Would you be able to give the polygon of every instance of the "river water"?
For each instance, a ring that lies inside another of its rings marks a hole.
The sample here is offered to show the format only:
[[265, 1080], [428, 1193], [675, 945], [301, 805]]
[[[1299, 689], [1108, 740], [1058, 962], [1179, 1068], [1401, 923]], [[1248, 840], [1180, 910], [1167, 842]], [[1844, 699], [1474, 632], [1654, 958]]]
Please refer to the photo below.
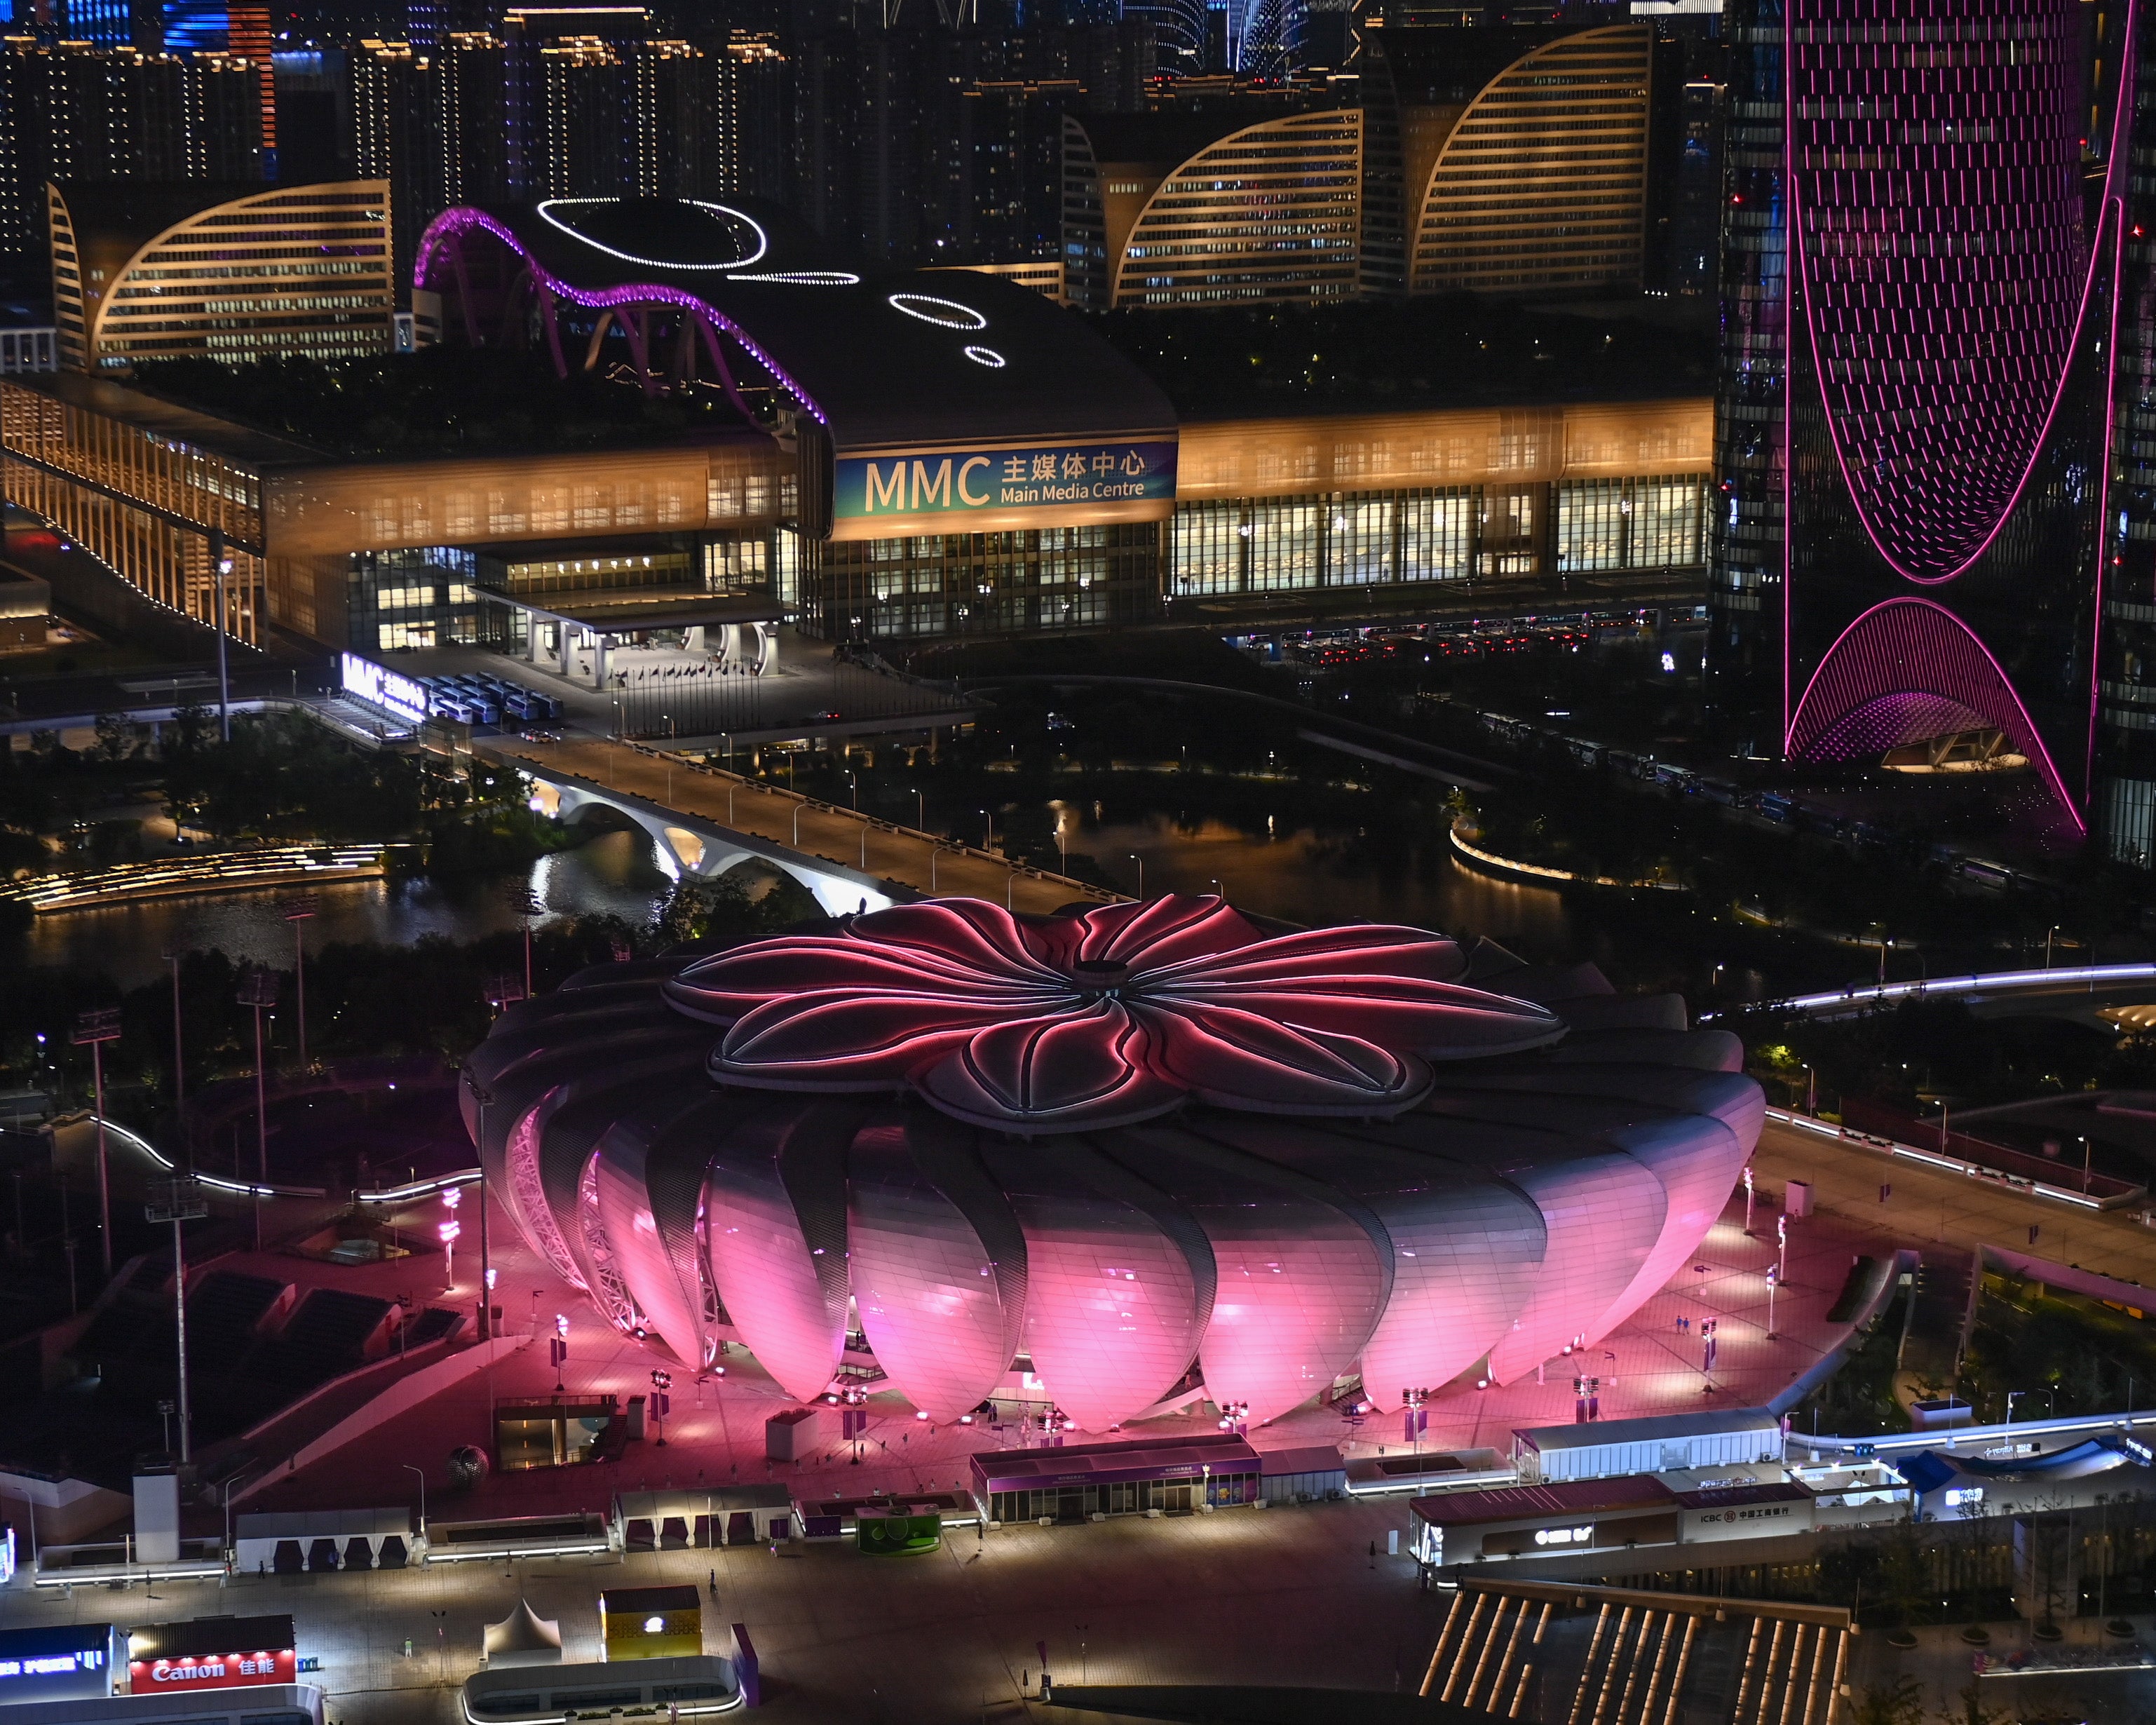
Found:
[[[1392, 921], [1491, 937], [1536, 960], [1580, 957], [1580, 914], [1554, 891], [1494, 880], [1446, 858], [1383, 870], [1357, 854], [1350, 834], [1303, 827], [1248, 830], [1214, 819], [1186, 824], [1165, 814], [1096, 822], [1066, 813], [1070, 849], [1091, 853], [1127, 891], [1137, 891], [1141, 858], [1145, 892], [1220, 891], [1255, 912], [1311, 926], [1360, 919]], [[641, 834], [617, 829], [540, 860], [527, 875], [446, 886], [424, 880], [356, 882], [313, 888], [318, 911], [305, 930], [309, 949], [339, 942], [412, 943], [431, 935], [461, 941], [520, 927], [526, 896], [536, 896], [551, 916], [606, 911], [639, 924], [649, 921], [669, 890]], [[163, 952], [214, 947], [242, 961], [289, 964], [292, 932], [280, 912], [285, 891], [155, 901], [40, 916], [25, 942], [29, 963], [103, 970], [131, 988], [163, 974]]]

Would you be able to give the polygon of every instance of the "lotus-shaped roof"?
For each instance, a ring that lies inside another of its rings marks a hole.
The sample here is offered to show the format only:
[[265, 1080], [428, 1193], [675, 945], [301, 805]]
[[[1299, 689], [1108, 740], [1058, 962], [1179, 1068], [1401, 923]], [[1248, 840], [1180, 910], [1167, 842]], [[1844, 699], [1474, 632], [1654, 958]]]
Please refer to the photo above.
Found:
[[1557, 1040], [1565, 1026], [1548, 1009], [1466, 984], [1466, 960], [1455, 942], [1423, 930], [1380, 924], [1273, 934], [1215, 896], [1175, 895], [1142, 904], [1121, 903], [1051, 918], [1022, 918], [982, 900], [952, 900], [899, 906], [842, 922], [837, 933], [790, 935], [754, 942], [692, 964], [665, 988], [678, 1009], [728, 1027], [711, 1056], [711, 1073], [723, 1081], [774, 1089], [878, 1091], [909, 1085], [944, 1112], [973, 1123], [1039, 1132], [1098, 1129], [1159, 1117], [1193, 1096], [1220, 1106], [1276, 1114], [1389, 1117], [1419, 1103], [1433, 1085], [1432, 1062], [1522, 1051]]
[[1092, 1431], [1204, 1395], [1268, 1420], [1356, 1372], [1378, 1406], [1469, 1370], [1504, 1383], [1620, 1322], [1677, 1274], [1722, 1209], [1758, 1135], [1763, 1103], [1727, 1033], [1693, 1029], [1675, 996], [1618, 996], [1594, 968], [1537, 969], [1495, 947], [1388, 925], [1283, 932], [1209, 896], [1179, 896], [1029, 919], [971, 899], [915, 903], [709, 954], [599, 967], [507, 1010], [471, 1060], [465, 1106], [495, 1196], [532, 1245], [614, 1326], [700, 1368], [738, 1342], [791, 1397], [817, 1397], [864, 1336], [891, 1388], [932, 1419], [953, 1418], [1013, 1385], [1019, 1361], [1072, 1420]]

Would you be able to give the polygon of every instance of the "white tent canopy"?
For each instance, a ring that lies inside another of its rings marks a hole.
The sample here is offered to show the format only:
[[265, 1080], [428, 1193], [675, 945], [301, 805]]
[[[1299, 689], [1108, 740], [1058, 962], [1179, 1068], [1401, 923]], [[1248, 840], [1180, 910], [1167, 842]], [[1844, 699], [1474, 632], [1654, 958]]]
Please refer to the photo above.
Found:
[[519, 1604], [504, 1621], [486, 1626], [484, 1634], [483, 1664], [489, 1669], [560, 1663], [562, 1658], [562, 1641], [558, 1620], [541, 1619], [525, 1599], [520, 1599]]

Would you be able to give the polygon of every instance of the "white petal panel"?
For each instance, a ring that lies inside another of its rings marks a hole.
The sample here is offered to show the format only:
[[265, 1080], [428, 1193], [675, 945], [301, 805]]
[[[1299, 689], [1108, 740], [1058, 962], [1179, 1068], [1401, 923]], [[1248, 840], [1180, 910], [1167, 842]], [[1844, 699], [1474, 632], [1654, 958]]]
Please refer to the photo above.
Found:
[[898, 1127], [870, 1127], [856, 1140], [850, 1161], [848, 1219], [853, 1294], [868, 1341], [895, 1386], [934, 1420], [951, 1420], [987, 1398], [1009, 1365], [1004, 1307], [993, 1257], [962, 1210], [918, 1171]]

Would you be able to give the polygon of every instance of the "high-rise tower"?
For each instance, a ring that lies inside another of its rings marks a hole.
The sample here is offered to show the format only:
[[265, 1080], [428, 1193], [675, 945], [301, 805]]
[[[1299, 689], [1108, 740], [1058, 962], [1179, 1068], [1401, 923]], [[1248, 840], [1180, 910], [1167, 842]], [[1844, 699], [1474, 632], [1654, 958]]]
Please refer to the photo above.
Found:
[[2131, 112], [2117, 100], [2134, 7], [2089, 8], [2072, 0], [1746, 0], [1734, 9], [1728, 113], [1712, 670], [1732, 708], [1751, 695], [1764, 743], [1806, 760], [2024, 758], [2058, 829], [2086, 832], [2099, 797], [2097, 721], [2103, 527], [2111, 515], [2109, 447]]

